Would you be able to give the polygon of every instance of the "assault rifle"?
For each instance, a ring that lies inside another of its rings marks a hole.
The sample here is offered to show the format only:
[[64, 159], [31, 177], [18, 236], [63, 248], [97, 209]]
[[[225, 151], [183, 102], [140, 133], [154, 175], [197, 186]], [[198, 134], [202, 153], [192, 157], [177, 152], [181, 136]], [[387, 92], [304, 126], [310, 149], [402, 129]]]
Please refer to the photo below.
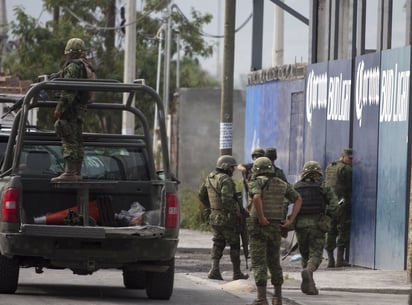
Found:
[[247, 212], [243, 206], [242, 196], [242, 192], [238, 192], [236, 193], [235, 194], [235, 199], [239, 206], [239, 208], [241, 216], [237, 223], [237, 232], [239, 232], [241, 238], [244, 257], [245, 257], [246, 269], [248, 269], [249, 248], [248, 247], [248, 236], [246, 222], [246, 218], [250, 217], [248, 212]]
[[286, 253], [282, 258], [282, 262], [284, 260], [293, 252], [298, 248], [298, 241], [297, 241], [293, 244], [294, 239], [295, 235], [295, 232], [293, 232], [293, 235], [291, 241], [290, 246]]
[[291, 245], [291, 246], [284, 256], [282, 257], [282, 261], [286, 259], [288, 256], [298, 248], [298, 242], [294, 243], [296, 244]]
[[17, 99], [6, 97], [0, 96], [0, 100], [3, 102], [8, 103], [15, 103], [10, 107], [8, 107], [8, 109], [1, 117], [2, 120], [4, 118], [12, 112], [18, 109], [22, 106], [24, 98], [24, 95], [23, 97], [19, 97], [19, 99]]
[[[22, 97], [14, 98], [10, 97], [0, 96], [0, 100], [3, 102], [8, 103], [13, 103], [12, 107], [8, 107], [8, 110], [1, 117], [1, 119], [5, 118], [8, 115], [14, 111], [18, 110], [22, 105], [23, 104], [24, 96]], [[38, 82], [47, 81], [47, 80], [51, 80], [62, 77], [62, 71], [57, 71], [59, 72], [52, 73], [49, 75], [42, 75], [38, 76]], [[44, 100], [47, 99], [47, 93], [43, 90], [39, 93], [39, 97]]]

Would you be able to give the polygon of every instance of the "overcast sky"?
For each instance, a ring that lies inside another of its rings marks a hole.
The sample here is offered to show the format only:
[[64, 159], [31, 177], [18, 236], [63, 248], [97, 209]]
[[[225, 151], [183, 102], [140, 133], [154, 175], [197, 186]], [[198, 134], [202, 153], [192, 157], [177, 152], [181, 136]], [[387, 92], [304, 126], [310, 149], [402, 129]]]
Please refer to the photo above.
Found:
[[[308, 62], [308, 43], [309, 31], [308, 26], [287, 13], [284, 14], [284, 64], [291, 64], [297, 62]], [[213, 21], [203, 29], [205, 33], [211, 35], [223, 35], [224, 29], [224, 0], [172, 0], [190, 19], [190, 12], [192, 8], [203, 13], [207, 12], [213, 14]], [[236, 86], [241, 86], [245, 81], [251, 65], [252, 19], [238, 31], [235, 37], [235, 66], [234, 77]], [[263, 68], [268, 68], [272, 66], [273, 32], [273, 20], [274, 4], [268, 0], [264, 4], [264, 25], [262, 59]], [[31, 16], [45, 20], [49, 19], [46, 14], [42, 12], [42, 0], [5, 0], [8, 13], [8, 21], [13, 20], [13, 6], [22, 5]], [[392, 47], [403, 46], [405, 24], [403, 7], [405, 0], [394, 0], [393, 40]], [[366, 39], [366, 49], [373, 49], [376, 45], [377, 26], [376, 17], [377, 12], [376, 5], [376, 0], [368, 0]], [[217, 76], [221, 69], [221, 64], [223, 56], [223, 39], [207, 38], [206, 39], [215, 45], [214, 57], [201, 61], [203, 68], [209, 71], [212, 75]], [[253, 11], [253, 0], [236, 0], [236, 28], [238, 28], [245, 22]], [[309, 0], [284, 0], [285, 3], [309, 19]], [[137, 0], [137, 10], [141, 9], [142, 0]], [[125, 0], [118, 0], [118, 7], [124, 4]]]

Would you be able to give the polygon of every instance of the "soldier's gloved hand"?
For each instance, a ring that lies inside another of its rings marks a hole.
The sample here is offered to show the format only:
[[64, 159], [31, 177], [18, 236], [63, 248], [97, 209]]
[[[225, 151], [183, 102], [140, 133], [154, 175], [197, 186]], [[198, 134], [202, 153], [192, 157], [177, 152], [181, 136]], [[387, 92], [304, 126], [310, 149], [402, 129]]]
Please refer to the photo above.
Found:
[[61, 115], [61, 112], [56, 110], [55, 109], [54, 116], [58, 119], [60, 119]]

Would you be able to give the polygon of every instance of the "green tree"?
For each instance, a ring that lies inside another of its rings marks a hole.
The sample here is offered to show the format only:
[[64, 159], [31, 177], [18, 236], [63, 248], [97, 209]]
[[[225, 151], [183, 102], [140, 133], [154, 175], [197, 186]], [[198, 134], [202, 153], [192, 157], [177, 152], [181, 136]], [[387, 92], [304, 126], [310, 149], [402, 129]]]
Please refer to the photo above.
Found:
[[[36, 82], [38, 75], [51, 73], [60, 70], [64, 63], [63, 51], [67, 40], [73, 37], [80, 37], [86, 42], [90, 57], [94, 63], [98, 77], [122, 80], [124, 51], [121, 44], [124, 40], [124, 35], [121, 28], [115, 26], [115, 14], [122, 8], [116, 8], [116, 0], [43, 0], [44, 7], [53, 17], [43, 25], [18, 6], [14, 11], [15, 19], [10, 26], [12, 33], [16, 39], [17, 48], [5, 58], [2, 69], [7, 73], [18, 76], [22, 79], [30, 79]], [[180, 81], [182, 87], [195, 87], [218, 86], [218, 81], [213, 79], [199, 64], [199, 57], [207, 57], [212, 55], [212, 46], [208, 45], [201, 35], [202, 26], [210, 22], [212, 17], [210, 14], [203, 15], [192, 9], [190, 20], [182, 14], [178, 6], [173, 6], [172, 11], [173, 28], [180, 33], [181, 66]], [[157, 72], [158, 40], [156, 36], [163, 23], [162, 12], [166, 7], [168, 1], [158, 0], [147, 0], [143, 11], [136, 13], [136, 27], [137, 31], [136, 40], [137, 48], [136, 52], [137, 78], [144, 78], [149, 86], [155, 87]], [[175, 89], [176, 69], [176, 44], [173, 42], [171, 67], [170, 90], [169, 94], [171, 98]], [[102, 118], [95, 118], [90, 121], [95, 125], [108, 130], [122, 128], [117, 124]], [[144, 108], [150, 107], [143, 98], [139, 107]], [[47, 118], [40, 115], [41, 120]]]

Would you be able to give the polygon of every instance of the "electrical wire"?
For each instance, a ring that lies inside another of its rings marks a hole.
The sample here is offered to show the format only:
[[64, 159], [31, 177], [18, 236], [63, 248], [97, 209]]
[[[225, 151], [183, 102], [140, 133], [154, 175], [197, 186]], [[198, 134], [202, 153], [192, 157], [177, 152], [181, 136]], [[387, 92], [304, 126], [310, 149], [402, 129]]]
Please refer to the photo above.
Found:
[[[236, 33], [243, 29], [252, 18], [253, 17], [253, 13], [251, 13], [241, 25], [236, 29], [235, 28], [235, 33]], [[209, 34], [202, 31], [198, 31], [199, 34], [206, 37], [213, 38], [224, 38], [224, 35], [219, 35]], [[179, 7], [178, 5], [174, 4], [173, 3], [172, 8], [176, 8], [179, 15], [183, 17], [189, 24], [190, 22], [190, 21], [182, 11]]]

